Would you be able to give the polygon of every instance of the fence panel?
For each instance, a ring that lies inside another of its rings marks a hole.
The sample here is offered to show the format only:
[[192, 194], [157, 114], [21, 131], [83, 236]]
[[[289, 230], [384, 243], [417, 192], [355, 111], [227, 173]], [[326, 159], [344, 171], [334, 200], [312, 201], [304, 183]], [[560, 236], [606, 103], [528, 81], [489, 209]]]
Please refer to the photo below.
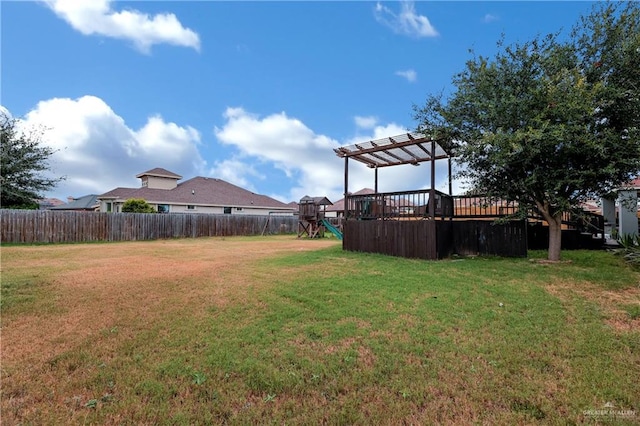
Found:
[[436, 243], [436, 226], [434, 221], [399, 221], [377, 220], [368, 221], [348, 220], [343, 223], [344, 232], [343, 245], [344, 250], [386, 254], [393, 256], [413, 258], [432, 259], [438, 259]]
[[263, 216], [206, 214], [108, 213], [31, 210], [0, 210], [0, 242], [5, 243], [54, 243], [71, 242], [148, 240], [172, 238], [188, 238], [218, 236], [229, 236], [296, 233], [298, 219], [294, 216]]
[[510, 221], [502, 224], [498, 224], [488, 221], [468, 220], [470, 221], [453, 221], [453, 242], [454, 250], [457, 254], [464, 255], [489, 255], [523, 257], [527, 257], [527, 233], [526, 222], [522, 221]]

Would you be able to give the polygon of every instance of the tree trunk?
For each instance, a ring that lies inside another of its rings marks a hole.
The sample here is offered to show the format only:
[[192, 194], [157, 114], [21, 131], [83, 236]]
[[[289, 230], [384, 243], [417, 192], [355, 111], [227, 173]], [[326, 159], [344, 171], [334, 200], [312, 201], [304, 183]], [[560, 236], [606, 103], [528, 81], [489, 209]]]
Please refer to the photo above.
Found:
[[553, 261], [559, 261], [561, 252], [562, 228], [562, 211], [557, 211], [552, 214], [551, 212], [551, 208], [547, 202], [542, 203], [540, 202], [536, 202], [538, 209], [549, 225], [549, 237], [548, 260]]
[[548, 256], [548, 260], [553, 261], [559, 261], [561, 252], [562, 226], [562, 219], [561, 214], [549, 220], [549, 241]]

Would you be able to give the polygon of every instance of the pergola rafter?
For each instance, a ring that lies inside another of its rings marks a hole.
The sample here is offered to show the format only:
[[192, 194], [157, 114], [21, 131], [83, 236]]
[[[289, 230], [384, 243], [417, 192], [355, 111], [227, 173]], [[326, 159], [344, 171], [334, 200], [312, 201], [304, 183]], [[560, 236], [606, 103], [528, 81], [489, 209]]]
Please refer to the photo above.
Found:
[[[351, 158], [365, 164], [371, 168], [376, 168], [400, 165], [405, 164], [412, 164], [416, 165], [422, 162], [449, 158], [449, 154], [440, 145], [438, 141], [419, 133], [408, 133], [400, 135], [379, 139], [338, 148], [334, 150], [339, 157], [344, 158]], [[435, 144], [435, 154], [432, 159], [432, 145]]]

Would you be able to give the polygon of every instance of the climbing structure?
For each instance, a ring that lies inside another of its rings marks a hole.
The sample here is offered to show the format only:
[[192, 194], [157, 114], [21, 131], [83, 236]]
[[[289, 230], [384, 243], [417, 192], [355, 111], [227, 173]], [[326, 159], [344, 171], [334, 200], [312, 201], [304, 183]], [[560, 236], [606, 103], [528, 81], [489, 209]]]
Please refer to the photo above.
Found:
[[326, 228], [324, 224], [325, 216], [325, 209], [327, 205], [332, 205], [333, 203], [325, 197], [315, 197], [305, 196], [299, 201], [299, 207], [298, 239], [303, 236], [310, 238], [324, 237], [324, 232]]

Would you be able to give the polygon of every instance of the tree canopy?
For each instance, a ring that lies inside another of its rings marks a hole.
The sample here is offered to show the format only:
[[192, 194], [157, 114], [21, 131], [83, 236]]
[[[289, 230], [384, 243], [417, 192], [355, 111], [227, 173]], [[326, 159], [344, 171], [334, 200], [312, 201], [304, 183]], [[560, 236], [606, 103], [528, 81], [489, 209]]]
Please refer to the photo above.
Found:
[[550, 225], [549, 259], [560, 259], [562, 214], [571, 210], [590, 197], [607, 194], [640, 172], [640, 14], [637, 4], [608, 3], [594, 8], [590, 15], [583, 17], [568, 41], [560, 41], [558, 35], [550, 35], [507, 46], [500, 42], [498, 52], [494, 57], [473, 56], [453, 79], [455, 90], [446, 100], [442, 95], [430, 95], [423, 107], [414, 107], [420, 131], [443, 139], [463, 166], [460, 173], [477, 189], [492, 197], [516, 201], [522, 206], [536, 208]]
[[1, 204], [2, 208], [38, 208], [37, 200], [41, 199], [46, 191], [52, 189], [62, 178], [52, 178], [44, 176], [49, 169], [49, 158], [56, 151], [48, 146], [44, 145], [42, 138], [45, 131], [41, 128], [33, 128], [25, 130], [20, 129], [17, 120], [9, 116], [5, 112], [0, 112], [0, 136], [1, 140], [0, 155], [0, 182]]
[[143, 199], [137, 199], [133, 198], [125, 201], [122, 207], [122, 212], [141, 213], [156, 213], [155, 209]]

